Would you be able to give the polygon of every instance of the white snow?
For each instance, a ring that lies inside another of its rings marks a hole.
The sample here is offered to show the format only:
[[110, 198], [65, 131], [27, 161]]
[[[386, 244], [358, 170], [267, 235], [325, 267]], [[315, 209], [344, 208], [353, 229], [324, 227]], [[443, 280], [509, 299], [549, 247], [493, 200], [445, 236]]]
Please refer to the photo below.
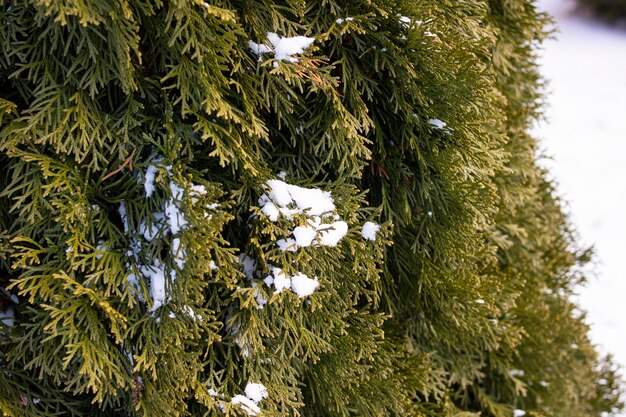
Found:
[[291, 238], [287, 238], [289, 239], [281, 239], [276, 242], [277, 245], [281, 251], [290, 251], [295, 252], [298, 248], [295, 240]]
[[290, 57], [293, 55], [304, 53], [304, 49], [309, 47], [316, 39], [302, 36], [290, 37], [281, 37], [275, 33], [269, 31], [267, 34], [268, 39], [272, 44], [274, 48], [275, 58], [281, 60], [293, 61], [298, 59]]
[[18, 296], [14, 294], [9, 291], [5, 290], [4, 288], [0, 288], [0, 291], [5, 294], [5, 296], [9, 297], [13, 304], [19, 304], [19, 300]]
[[[207, 191], [205, 186], [204, 185], [192, 184], [190, 187], [190, 195], [194, 204], [198, 202], [200, 196], [203, 196], [207, 194]], [[210, 205], [206, 208], [215, 208], [217, 205], [214, 203]]]
[[237, 395], [231, 398], [231, 404], [236, 405], [238, 404], [242, 410], [244, 410], [248, 415], [252, 416], [256, 416], [261, 411], [258, 405], [248, 398], [242, 395]]
[[175, 262], [179, 269], [183, 269], [185, 265], [186, 261], [186, 250], [182, 247], [180, 238], [175, 238], [172, 240], [171, 251]]
[[292, 55], [302, 54], [313, 42], [316, 39], [303, 36], [287, 37], [282, 37], [273, 32], [267, 32], [266, 36], [267, 36], [270, 45], [256, 43], [252, 41], [249, 41], [249, 46], [253, 53], [259, 55], [273, 52], [276, 59], [292, 62], [296, 62], [298, 59]]
[[286, 208], [290, 205], [295, 205], [298, 209], [297, 213], [305, 213], [312, 216], [318, 216], [332, 212], [336, 209], [332, 196], [330, 192], [314, 188], [305, 188], [289, 184], [280, 180], [268, 180], [265, 186], [266, 194], [263, 194], [259, 200], [259, 204], [262, 208], [266, 205], [270, 203], [281, 208]]
[[169, 184], [172, 196], [165, 205], [165, 214], [167, 218], [167, 222], [173, 235], [176, 234], [182, 229], [186, 227], [188, 223], [184, 215], [181, 210], [180, 203], [184, 195], [183, 189], [172, 181]]
[[273, 51], [270, 47], [263, 44], [256, 43], [250, 40], [248, 43], [250, 48], [252, 52], [258, 55], [266, 53], [270, 53]]
[[257, 305], [259, 309], [263, 309], [268, 300], [264, 295], [261, 290], [260, 286], [254, 286], [258, 288], [257, 289], [255, 293], [255, 299], [257, 303]]
[[140, 224], [138, 229], [138, 233], [142, 235], [149, 242], [155, 240], [159, 235], [164, 233], [165, 219], [164, 213], [157, 212], [153, 213], [154, 221], [143, 220]]
[[321, 238], [321, 244], [325, 246], [329, 246], [333, 247], [337, 245], [342, 238], [346, 235], [348, 230], [348, 226], [346, 222], [342, 221], [337, 221], [327, 225], [321, 224], [318, 229], [319, 231], [323, 226], [327, 226], [319, 234]]
[[[149, 279], [150, 283], [150, 291], [153, 302], [153, 306], [151, 310], [153, 312], [163, 305], [166, 299], [165, 284], [165, 268], [163, 264], [156, 260], [151, 266], [143, 266], [140, 268], [142, 275]], [[130, 280], [130, 275], [128, 279]]]
[[317, 235], [317, 230], [309, 226], [298, 226], [293, 230], [293, 234], [295, 239], [296, 245], [299, 247], [303, 247], [310, 246], [313, 240]]
[[515, 409], [513, 412], [513, 416], [516, 417], [522, 417], [526, 415], [526, 412], [523, 410], [519, 409]]
[[[232, 405], [238, 406], [250, 416], [255, 416], [261, 412], [261, 410], [258, 403], [269, 396], [266, 387], [260, 383], [253, 383], [249, 382], [244, 389], [245, 395], [236, 395], [231, 398], [230, 403]], [[208, 395], [214, 397], [218, 396], [217, 391], [210, 387], [207, 391]], [[225, 410], [228, 403], [219, 399], [219, 405], [222, 410]], [[221, 397], [224, 395], [218, 395]]]
[[129, 229], [129, 225], [126, 208], [125, 201], [121, 201], [118, 210], [118, 212], [120, 215], [123, 224], [124, 232], [128, 233]]
[[282, 269], [278, 268], [273, 268], [272, 272], [273, 276], [273, 284], [275, 288], [275, 294], [279, 294], [286, 289], [291, 289], [291, 279], [287, 275], [283, 273]]
[[244, 391], [247, 398], [258, 404], [263, 399], [267, 398], [268, 394], [266, 387], [260, 383], [251, 383], [249, 382], [246, 386]]
[[364, 224], [361, 231], [361, 234], [364, 239], [374, 241], [376, 240], [376, 235], [380, 228], [380, 226], [374, 222], [368, 221], [364, 223]]
[[558, 181], [558, 192], [569, 203], [566, 207], [583, 243], [594, 244], [597, 262], [591, 268], [593, 272], [586, 287], [579, 289], [579, 302], [588, 313], [586, 320], [591, 326], [590, 334], [592, 342], [600, 345], [601, 352], [611, 352], [619, 363], [626, 367], [626, 315], [624, 267], [624, 249], [626, 245], [626, 190], [623, 183], [626, 176], [626, 119], [624, 115], [626, 104], [626, 31], [575, 13], [576, 3], [571, 0], [541, 0], [538, 5], [556, 18], [560, 33], [555, 34], [557, 39], [546, 42], [540, 60], [543, 74], [550, 82], [546, 115], [548, 121], [539, 125], [536, 132], [551, 159], [542, 161]]
[[268, 201], [263, 204], [261, 211], [273, 222], [275, 222], [278, 220], [280, 213], [278, 209], [275, 204], [274, 204], [270, 201]]
[[0, 322], [4, 325], [9, 327], [13, 327], [14, 325], [14, 318], [15, 312], [14, 307], [11, 305], [7, 307], [7, 308], [4, 312], [0, 310]]
[[291, 289], [301, 298], [311, 295], [319, 285], [317, 278], [311, 279], [303, 273], [298, 273], [291, 277]]
[[157, 167], [154, 165], [149, 165], [146, 171], [145, 175], [145, 179], [144, 186], [146, 194], [147, 197], [151, 197], [154, 191], [154, 182], [157, 171]]
[[195, 312], [190, 306], [186, 305], [185, 304], [182, 308], [182, 312], [195, 321], [202, 321], [205, 319], [200, 315], [195, 313]]
[[429, 119], [429, 121], [428, 121], [430, 125], [438, 129], [445, 129], [447, 125], [447, 124], [439, 119]]
[[256, 272], [256, 264], [255, 260], [246, 254], [242, 252], [239, 256], [239, 264], [241, 264], [243, 268], [243, 272], [248, 279], [253, 279]]
[[[294, 228], [292, 237], [277, 240], [276, 244], [283, 251], [295, 251], [300, 248], [311, 246], [336, 246], [347, 233], [348, 227], [347, 223], [339, 220], [339, 216], [334, 212], [336, 208], [331, 193], [315, 188], [305, 188], [289, 184], [281, 180], [268, 180], [264, 186], [266, 193], [261, 196], [258, 201], [262, 213], [266, 215], [270, 221], [275, 222], [282, 216], [289, 220], [293, 220], [293, 215], [297, 214], [309, 217], [307, 221], [308, 225], [301, 225]], [[337, 220], [330, 223], [324, 223], [323, 217]]]
[[345, 22], [352, 21], [353, 19], [353, 17], [346, 17], [345, 19], [341, 18], [338, 18], [336, 21], [337, 24], [341, 24]]
[[525, 374], [523, 370], [513, 369], [509, 371], [509, 375], [513, 377], [523, 377]]
[[268, 288], [274, 287], [274, 294], [279, 294], [285, 291], [291, 291], [301, 298], [307, 297], [313, 293], [320, 284], [317, 278], [312, 279], [299, 271], [292, 276], [287, 275], [281, 268], [270, 266], [272, 272], [262, 280], [254, 280], [251, 284], [253, 288], [256, 288], [255, 295], [257, 303], [259, 309], [262, 309], [268, 301], [265, 297], [261, 289], [261, 284], [265, 284]]

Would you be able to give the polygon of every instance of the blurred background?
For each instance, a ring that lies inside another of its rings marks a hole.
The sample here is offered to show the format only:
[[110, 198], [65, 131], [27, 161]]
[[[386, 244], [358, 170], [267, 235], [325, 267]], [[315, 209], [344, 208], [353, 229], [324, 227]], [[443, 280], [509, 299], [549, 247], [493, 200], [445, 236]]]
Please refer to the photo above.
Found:
[[556, 23], [555, 39], [545, 43], [539, 60], [544, 77], [548, 80], [545, 110], [546, 119], [536, 126], [535, 134], [541, 141], [542, 152], [545, 156], [540, 163], [548, 169], [558, 185], [558, 192], [564, 201], [564, 208], [578, 232], [582, 244], [594, 247], [595, 261], [589, 268], [587, 286], [579, 290], [578, 301], [587, 312], [587, 321], [591, 327], [591, 339], [603, 353], [611, 353], [622, 366], [622, 376], [626, 367], [626, 24], [579, 9], [582, 3], [603, 3], [609, 7], [621, 7], [626, 11], [626, 0], [539, 0], [538, 7], [552, 15]]

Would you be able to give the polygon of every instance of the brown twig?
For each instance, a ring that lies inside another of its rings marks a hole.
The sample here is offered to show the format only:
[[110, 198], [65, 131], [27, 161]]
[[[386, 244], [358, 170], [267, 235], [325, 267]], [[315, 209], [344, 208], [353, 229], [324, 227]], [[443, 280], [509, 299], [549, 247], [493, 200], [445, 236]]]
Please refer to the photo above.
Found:
[[114, 175], [119, 172], [125, 167], [128, 165], [131, 172], [132, 172], [133, 168], [132, 163], [136, 150], [137, 149], [133, 149], [132, 153], [128, 156], [120, 166], [103, 177], [102, 180], [103, 181]]

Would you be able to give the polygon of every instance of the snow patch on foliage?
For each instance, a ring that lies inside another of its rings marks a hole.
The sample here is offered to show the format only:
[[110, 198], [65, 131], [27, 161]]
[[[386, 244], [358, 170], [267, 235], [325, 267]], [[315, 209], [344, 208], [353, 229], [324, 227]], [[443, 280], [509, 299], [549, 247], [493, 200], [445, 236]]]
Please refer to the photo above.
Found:
[[[184, 195], [184, 190], [171, 180], [169, 186], [171, 192], [171, 196], [165, 207], [165, 214], [167, 218], [167, 222], [173, 235], [174, 234], [178, 234], [180, 230], [186, 228], [188, 222], [184, 214], [181, 209], [181, 205]], [[171, 167], [167, 167], [169, 173]]]
[[287, 37], [282, 37], [273, 32], [268, 32], [266, 34], [269, 44], [262, 44], [256, 43], [250, 40], [248, 44], [253, 53], [259, 56], [259, 60], [261, 60], [261, 54], [273, 53], [276, 59], [291, 62], [297, 62], [298, 58], [292, 56], [294, 55], [301, 54], [313, 43], [315, 39], [303, 36]]
[[274, 288], [273, 294], [280, 294], [286, 291], [290, 291], [296, 294], [300, 298], [304, 298], [312, 294], [319, 287], [319, 282], [317, 278], [310, 278], [304, 273], [298, 272], [291, 276], [288, 275], [280, 268], [269, 265], [271, 273], [262, 279], [259, 279], [260, 273], [257, 269], [257, 264], [252, 258], [245, 254], [239, 254], [239, 262], [247, 279], [251, 281], [251, 286], [256, 289], [255, 294], [258, 308], [262, 309], [268, 301], [263, 294], [261, 290], [263, 285], [270, 289]]
[[165, 281], [166, 274], [165, 267], [160, 261], [156, 260], [151, 266], [141, 266], [140, 268], [142, 275], [148, 279], [150, 283], [150, 292], [153, 302], [153, 306], [151, 310], [153, 312], [163, 305], [166, 300]]
[[[348, 232], [348, 226], [346, 222], [339, 220], [339, 216], [333, 213], [336, 209], [331, 193], [315, 188], [303, 188], [277, 179], [267, 181], [264, 186], [265, 192], [259, 199], [258, 203], [262, 212], [270, 221], [275, 222], [282, 216], [288, 220], [293, 220], [294, 215], [308, 215], [307, 224], [295, 227], [291, 232], [292, 237], [277, 240], [276, 244], [283, 251], [295, 251], [300, 248], [311, 246], [336, 246], [339, 242]], [[328, 217], [337, 221], [325, 222]]]
[[522, 417], [526, 415], [526, 411], [519, 409], [515, 409], [513, 412], [513, 416], [516, 417]]
[[[262, 412], [259, 406], [259, 402], [268, 397], [268, 393], [266, 387], [260, 383], [254, 383], [248, 382], [244, 391], [245, 395], [240, 394], [233, 396], [229, 402], [219, 400], [219, 406], [224, 411], [229, 403], [234, 406], [238, 406], [242, 410], [246, 412], [250, 416], [255, 416]], [[217, 397], [218, 394], [214, 388], [208, 388], [207, 393], [213, 397]], [[221, 394], [220, 397], [224, 397]]]
[[154, 182], [156, 175], [157, 171], [157, 167], [154, 165], [149, 165], [146, 171], [145, 176], [144, 189], [145, 187], [146, 196], [150, 198], [153, 193], [155, 188], [154, 186]]
[[[183, 186], [174, 181], [171, 165], [163, 166], [161, 157], [157, 157], [146, 169], [143, 183], [147, 199], [153, 195], [157, 185], [155, 181], [159, 168], [164, 167], [164, 172], [167, 176], [165, 183], [170, 196], [163, 204], [160, 211], [153, 212], [151, 217], [143, 220], [138, 226], [131, 229], [126, 202], [122, 201], [119, 206], [118, 210], [125, 232], [129, 237], [130, 246], [126, 254], [131, 259], [126, 266], [130, 272], [126, 278], [126, 282], [133, 296], [144, 302], [140, 289], [140, 277], [147, 279], [150, 285], [150, 292], [153, 302], [152, 313], [168, 301], [165, 281], [168, 276], [172, 283], [176, 280], [177, 270], [183, 270], [187, 261], [187, 251], [179, 236], [181, 232], [189, 227], [189, 222], [183, 210], [183, 203], [187, 197], [194, 204], [198, 203], [201, 197], [207, 194], [207, 188], [203, 185], [190, 183], [188, 197]], [[177, 269], [173, 269], [166, 267], [167, 262], [157, 259], [151, 259], [146, 262], [140, 255], [148, 251], [150, 242], [171, 239], [169, 243], [170, 249], [168, 257]], [[206, 209], [215, 209], [219, 204], [215, 203], [206, 205]], [[197, 318], [192, 310], [182, 312], [193, 318]], [[215, 269], [217, 265], [211, 260], [210, 268]], [[204, 217], [211, 217], [208, 213]], [[100, 247], [96, 248], [101, 251]]]
[[441, 120], [439, 119], [429, 119], [428, 123], [432, 126], [437, 129], [444, 130], [447, 126], [447, 124]]
[[268, 397], [268, 393], [266, 388], [263, 384], [259, 383], [254, 383], [248, 382], [244, 390], [246, 397], [258, 404], [262, 400]]
[[9, 298], [13, 304], [19, 304], [19, 300], [18, 296], [3, 288], [0, 288], [0, 292], [2, 292], [5, 296]]
[[231, 404], [235, 405], [239, 405], [241, 409], [251, 416], [255, 416], [262, 411], [259, 406], [253, 401], [246, 397], [242, 395], [237, 395], [231, 398]]
[[129, 229], [129, 224], [127, 215], [126, 206], [124, 201], [122, 201], [119, 206], [118, 208], [118, 212], [122, 221], [123, 226], [125, 234], [126, 233], [128, 233]]
[[256, 272], [256, 261], [252, 258], [246, 254], [242, 253], [239, 256], [239, 263], [242, 265], [245, 276], [249, 279], [253, 279]]
[[312, 279], [305, 275], [306, 274], [298, 273], [291, 277], [291, 287], [292, 291], [296, 293], [298, 297], [303, 298], [308, 296], [312, 294], [319, 285], [317, 278]]
[[365, 222], [362, 228], [361, 233], [362, 237], [367, 240], [375, 241], [376, 239], [376, 235], [380, 228], [380, 225], [370, 221], [366, 222]]
[[0, 311], [0, 325], [3, 325], [9, 327], [13, 327], [14, 325], [14, 320], [15, 312], [14, 307], [11, 305], [7, 307], [5, 311]]

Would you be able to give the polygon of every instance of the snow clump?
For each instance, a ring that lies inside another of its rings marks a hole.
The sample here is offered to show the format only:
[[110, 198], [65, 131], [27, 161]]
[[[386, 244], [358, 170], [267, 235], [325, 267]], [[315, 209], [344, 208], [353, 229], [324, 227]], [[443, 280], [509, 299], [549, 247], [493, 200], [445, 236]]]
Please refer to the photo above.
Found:
[[442, 130], [446, 128], [447, 124], [439, 119], [429, 119], [428, 123], [435, 128], [438, 129]]
[[247, 398], [248, 398], [256, 403], [258, 403], [262, 400], [268, 397], [268, 393], [266, 388], [263, 384], [259, 383], [253, 383], [249, 382], [246, 386], [244, 391]]
[[302, 54], [305, 48], [307, 48], [316, 40], [313, 38], [303, 36], [287, 37], [282, 37], [273, 32], [267, 32], [266, 35], [270, 45], [256, 43], [250, 40], [248, 44], [253, 53], [259, 56], [259, 60], [261, 60], [261, 54], [274, 53], [276, 59], [291, 62], [297, 62], [299, 58], [293, 57], [293, 55]]
[[[232, 397], [230, 401], [230, 405], [237, 405], [250, 416], [255, 416], [259, 414], [261, 410], [258, 404], [259, 402], [268, 397], [267, 390], [263, 384], [259, 383], [249, 383], [246, 386], [244, 395], [239, 394]], [[210, 388], [206, 392], [214, 398], [218, 395], [214, 389]], [[225, 410], [228, 403], [222, 400], [219, 400], [219, 405], [222, 410]]]
[[278, 240], [276, 244], [283, 251], [295, 251], [300, 248], [311, 246], [336, 246], [348, 231], [348, 224], [344, 221], [339, 220], [339, 216], [334, 213], [336, 209], [331, 193], [315, 188], [303, 188], [277, 179], [275, 180], [268, 180], [264, 186], [265, 192], [259, 199], [258, 203], [262, 212], [270, 221], [275, 222], [282, 216], [288, 220], [293, 220], [293, 215], [307, 215], [306, 225], [296, 226], [291, 233], [292, 237]]
[[231, 404], [235, 405], [239, 405], [241, 409], [251, 416], [255, 416], [260, 413], [261, 409], [258, 405], [248, 398], [242, 395], [237, 395], [231, 398]]
[[259, 309], [263, 309], [268, 300], [263, 295], [260, 290], [263, 284], [270, 289], [274, 287], [274, 294], [279, 294], [289, 290], [294, 293], [300, 298], [304, 298], [312, 294], [319, 286], [319, 282], [317, 278], [310, 278], [304, 273], [298, 272], [291, 276], [288, 275], [280, 268], [269, 265], [271, 273], [261, 280], [259, 279], [260, 274], [257, 270], [257, 264], [252, 258], [245, 254], [239, 254], [239, 262], [247, 278], [252, 281], [251, 286], [257, 289], [255, 293], [257, 304]]
[[361, 231], [361, 233], [362, 237], [367, 240], [375, 241], [377, 232], [380, 230], [380, 225], [370, 221], [369, 221], [365, 223], [364, 224]]
[[292, 291], [296, 293], [298, 297], [303, 298], [307, 296], [312, 294], [319, 285], [317, 278], [312, 279], [305, 275], [306, 274], [298, 273], [291, 277], [291, 287]]

